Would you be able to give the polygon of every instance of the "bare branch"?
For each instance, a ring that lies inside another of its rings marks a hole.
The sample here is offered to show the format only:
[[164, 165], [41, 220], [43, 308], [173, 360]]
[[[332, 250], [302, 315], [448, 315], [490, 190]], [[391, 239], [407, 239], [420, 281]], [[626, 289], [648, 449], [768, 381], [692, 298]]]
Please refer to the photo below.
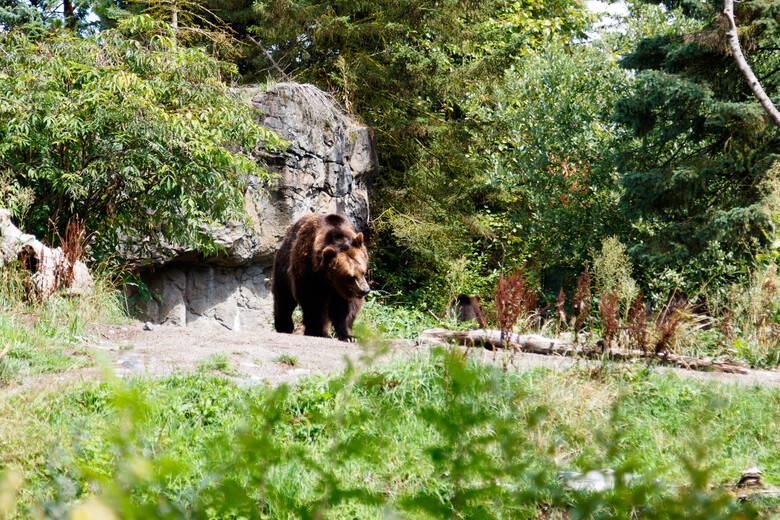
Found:
[[291, 82], [291, 79], [285, 72], [277, 63], [273, 58], [270, 52], [258, 41], [254, 39], [251, 35], [247, 35], [250, 41], [256, 44], [266, 55], [276, 70], [284, 77], [286, 81]]
[[729, 31], [726, 33], [731, 51], [739, 69], [747, 81], [754, 94], [776, 125], [780, 126], [780, 113], [762, 87], [747, 61], [741, 49], [738, 36], [736, 23], [734, 17], [734, 0], [724, 0], [724, 8], [723, 12], [729, 24]]

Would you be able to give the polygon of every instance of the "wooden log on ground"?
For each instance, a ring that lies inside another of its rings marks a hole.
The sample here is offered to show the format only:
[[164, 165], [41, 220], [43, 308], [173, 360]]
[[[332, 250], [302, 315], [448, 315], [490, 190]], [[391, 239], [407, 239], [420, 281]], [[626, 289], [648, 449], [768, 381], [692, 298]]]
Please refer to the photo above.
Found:
[[698, 358], [668, 353], [645, 352], [637, 349], [612, 348], [606, 351], [598, 346], [578, 345], [565, 341], [533, 334], [524, 335], [511, 333], [504, 339], [500, 330], [482, 329], [463, 331], [455, 331], [441, 328], [424, 330], [419, 336], [418, 341], [437, 344], [452, 342], [468, 346], [473, 345], [488, 346], [494, 349], [502, 349], [506, 347], [524, 352], [546, 355], [557, 355], [595, 359], [605, 358], [621, 361], [632, 361], [640, 359], [655, 360], [660, 364], [695, 370], [713, 371], [744, 374], [748, 373], [748, 369], [741, 364], [704, 358]]

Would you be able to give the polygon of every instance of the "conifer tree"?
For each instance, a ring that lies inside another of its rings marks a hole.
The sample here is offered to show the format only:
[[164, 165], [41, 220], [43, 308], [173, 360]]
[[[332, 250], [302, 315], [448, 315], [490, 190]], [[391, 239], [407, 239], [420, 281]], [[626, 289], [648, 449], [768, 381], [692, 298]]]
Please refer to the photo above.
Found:
[[[773, 221], [763, 201], [773, 162], [780, 161], [780, 129], [774, 125], [754, 96], [731, 55], [726, 34], [728, 26], [719, 0], [698, 1], [666, 1], [667, 7], [681, 7], [686, 14], [704, 21], [702, 30], [689, 33], [672, 33], [640, 41], [634, 50], [621, 60], [622, 67], [636, 71], [636, 82], [631, 92], [617, 103], [612, 117], [631, 131], [634, 138], [623, 149], [618, 161], [624, 192], [621, 199], [622, 212], [632, 224], [632, 254], [647, 273], [657, 273], [667, 267], [682, 273], [687, 280], [701, 283], [713, 277], [721, 279], [744, 274], [754, 254], [766, 246]], [[771, 98], [777, 101], [780, 94], [780, 0], [751, 0], [739, 3], [736, 14], [745, 55]]]

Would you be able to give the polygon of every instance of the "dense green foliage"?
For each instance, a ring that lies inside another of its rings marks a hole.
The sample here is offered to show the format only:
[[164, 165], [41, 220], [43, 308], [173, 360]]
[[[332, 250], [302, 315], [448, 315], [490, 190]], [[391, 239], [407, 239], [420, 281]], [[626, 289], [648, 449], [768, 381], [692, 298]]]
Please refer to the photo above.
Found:
[[[251, 31], [266, 46], [275, 61], [300, 80], [310, 81], [333, 92], [343, 105], [375, 129], [381, 172], [373, 181], [371, 192], [375, 230], [373, 265], [380, 285], [392, 292], [402, 290], [410, 300], [424, 293], [431, 299], [434, 279], [441, 283], [451, 261], [482, 248], [478, 240], [491, 230], [479, 213], [493, 192], [474, 138], [486, 122], [479, 113], [495, 83], [503, 77], [504, 71], [544, 42], [566, 40], [581, 33], [587, 19], [578, 3], [566, 0], [552, 2], [494, 0], [479, 2], [459, 0], [437, 1], [340, 2], [309, 0], [260, 3]], [[269, 71], [277, 76], [269, 60], [262, 53], [245, 65], [247, 79]]]
[[[643, 286], [663, 295], [676, 285], [691, 293], [713, 277], [715, 286], [747, 277], [755, 253], [766, 249], [774, 230], [771, 219], [778, 210], [766, 204], [766, 181], [778, 144], [777, 131], [767, 121], [728, 54], [717, 16], [721, 4], [667, 3], [665, 11], [639, 2], [628, 3], [630, 13], [616, 32], [582, 38], [588, 17], [574, 4], [521, 2], [375, 3], [312, 1], [260, 3], [254, 13], [241, 3], [213, 2], [240, 37], [251, 34], [263, 44], [273, 60], [253, 44], [240, 64], [248, 81], [268, 74], [279, 78], [276, 67], [327, 89], [375, 129], [382, 171], [372, 184], [375, 238], [374, 270], [380, 286], [411, 301], [423, 299], [439, 308], [448, 300], [448, 278], [465, 269], [471, 278], [461, 287], [472, 292], [489, 292], [499, 268], [510, 269], [526, 262], [551, 290], [585, 265], [605, 237], [617, 234], [628, 246]], [[770, 95], [777, 95], [777, 2], [742, 2], [737, 14], [748, 54]]]
[[[683, 3], [684, 11], [702, 21], [702, 29], [692, 33], [669, 32], [639, 41], [635, 49], [622, 58], [621, 65], [638, 73], [629, 93], [615, 105], [614, 119], [632, 130], [634, 139], [620, 151], [618, 164], [622, 183], [621, 210], [630, 224], [629, 248], [640, 267], [644, 283], [667, 269], [680, 274], [684, 290], [694, 292], [698, 285], [714, 277], [717, 284], [736, 276], [744, 276], [751, 258], [771, 241], [775, 230], [772, 220], [780, 208], [766, 204], [773, 163], [780, 160], [780, 131], [767, 117], [737, 69], [725, 40], [721, 1]], [[780, 1], [759, 0], [740, 2], [737, 15], [741, 38], [752, 66], [768, 94], [777, 101], [780, 94]]]
[[[37, 188], [40, 211], [30, 219], [37, 229], [90, 205], [111, 228], [157, 229], [163, 219], [153, 214], [140, 223], [113, 217], [111, 201], [114, 188], [129, 195], [116, 202], [137, 201], [132, 189], [149, 190], [146, 174], [159, 166], [177, 172], [176, 182], [186, 190], [172, 197], [155, 192], [140, 199], [172, 201], [165, 211], [183, 218], [164, 220], [183, 224], [177, 229], [160, 228], [162, 234], [207, 247], [192, 223], [208, 224], [236, 209], [240, 175], [253, 168], [232, 152], [256, 138], [233, 102], [224, 103], [220, 63], [190, 48], [190, 44], [233, 60], [244, 81], [288, 78], [311, 82], [333, 93], [347, 110], [374, 128], [381, 170], [371, 183], [373, 273], [377, 286], [398, 299], [429, 306], [439, 313], [454, 290], [489, 295], [498, 272], [527, 264], [535, 280], [552, 294], [590, 261], [605, 237], [616, 235], [628, 248], [641, 288], [662, 299], [675, 287], [691, 296], [707, 283], [716, 288], [748, 277], [758, 255], [776, 241], [778, 208], [771, 200], [779, 130], [770, 125], [735, 66], [725, 44], [719, 2], [628, 3], [629, 14], [615, 30], [592, 31], [590, 15], [576, 1], [510, 1], [384, 2], [211, 0], [201, 3], [154, 0], [99, 5], [101, 27], [121, 27], [101, 33], [100, 40], [121, 47], [114, 39], [144, 42], [135, 52], [169, 57], [168, 48], [181, 54], [180, 59], [109, 63], [142, 78], [157, 78], [150, 101], [168, 113], [186, 105], [199, 114], [204, 106], [225, 108], [207, 117], [209, 128], [173, 120], [191, 133], [186, 146], [167, 149], [149, 143], [170, 142], [170, 124], [144, 111], [146, 134], [136, 129], [133, 106], [101, 105], [107, 119], [79, 98], [105, 86], [111, 72], [82, 88], [78, 80], [48, 100], [34, 117], [54, 120], [58, 105], [85, 107], [70, 127], [59, 128], [59, 140], [42, 140], [41, 157], [19, 156], [4, 177], [6, 204], [19, 208]], [[736, 13], [746, 54], [770, 95], [776, 97], [779, 83], [777, 0], [741, 2]], [[80, 134], [84, 125], [94, 133], [124, 129], [118, 140], [86, 139], [85, 155], [104, 157], [93, 168], [102, 171], [114, 163], [118, 145], [138, 172], [119, 175], [129, 182], [117, 184], [78, 164]], [[156, 39], [127, 34], [127, 24], [107, 17], [124, 12], [146, 11], [168, 26]], [[87, 56], [95, 40], [59, 36], [23, 36], [38, 45]], [[39, 173], [60, 161], [59, 171], [94, 177], [79, 183], [80, 194], [69, 184]], [[55, 15], [45, 22], [45, 6], [9, 1], [6, 12], [37, 10], [40, 24], [63, 25]], [[204, 208], [197, 194], [217, 190], [216, 204]], [[109, 187], [103, 201], [92, 202], [89, 186]], [[19, 68], [51, 64], [16, 58]], [[82, 32], [89, 28], [75, 9], [74, 16]], [[185, 35], [207, 35], [196, 43]], [[45, 38], [71, 41], [54, 45]], [[173, 91], [184, 99], [165, 99]], [[138, 90], [120, 94], [138, 98]], [[238, 39], [246, 44], [235, 54]]]
[[[94, 495], [123, 518], [374, 518], [390, 513], [407, 518], [536, 518], [548, 515], [611, 518], [734, 518], [740, 513], [752, 518], [749, 502], [738, 506], [706, 483], [732, 480], [746, 465], [759, 464], [768, 483], [780, 479], [775, 453], [780, 447], [775, 412], [779, 404], [776, 391], [714, 385], [644, 372], [531, 372], [520, 375], [465, 363], [458, 354], [437, 353], [429, 360], [402, 361], [373, 372], [351, 372], [327, 379], [310, 379], [296, 387], [241, 389], [225, 381], [203, 376], [182, 376], [159, 380], [136, 380], [129, 384], [89, 384], [37, 399], [16, 398], [12, 414], [22, 413], [36, 422], [5, 441], [14, 446], [24, 442], [24, 462], [32, 479], [25, 484], [24, 508], [44, 506], [48, 517], [64, 516], [66, 509], [101, 511]], [[582, 494], [566, 491], [556, 477], [558, 470], [583, 470], [611, 466], [620, 474], [630, 471], [640, 475], [629, 487], [619, 486], [614, 493]], [[666, 487], [656, 484], [656, 475], [671, 484], [686, 481], [692, 486]], [[64, 442], [60, 450], [50, 451], [50, 441]]]
[[609, 117], [614, 103], [629, 81], [605, 47], [595, 44], [566, 47], [559, 45], [546, 46], [519, 66], [507, 72], [504, 83], [494, 94], [495, 108], [484, 117], [495, 123], [480, 149], [489, 154], [492, 187], [500, 196], [500, 203], [495, 205], [491, 226], [506, 255], [505, 266], [514, 267], [526, 262], [537, 272], [557, 269], [579, 270], [604, 238], [622, 229], [616, 202], [619, 196], [617, 173], [609, 151], [617, 139], [616, 130]]
[[165, 26], [142, 16], [123, 20], [118, 28], [102, 32], [99, 37], [78, 37], [67, 31], [33, 33], [17, 30], [0, 33], [0, 177], [0, 204], [11, 208], [23, 229], [45, 236], [51, 220], [60, 232], [73, 214], [83, 218], [90, 233], [98, 233], [97, 245], [110, 252], [121, 233], [131, 242], [138, 233], [153, 233], [164, 241], [191, 244], [205, 250], [211, 245], [208, 235], [198, 232], [212, 223], [228, 217], [242, 215], [242, 187], [246, 174], [264, 176], [264, 172], [246, 152], [258, 146], [279, 146], [278, 137], [255, 124], [251, 110], [220, 81], [220, 76], [231, 73], [231, 67], [214, 59], [199, 50], [176, 45]]

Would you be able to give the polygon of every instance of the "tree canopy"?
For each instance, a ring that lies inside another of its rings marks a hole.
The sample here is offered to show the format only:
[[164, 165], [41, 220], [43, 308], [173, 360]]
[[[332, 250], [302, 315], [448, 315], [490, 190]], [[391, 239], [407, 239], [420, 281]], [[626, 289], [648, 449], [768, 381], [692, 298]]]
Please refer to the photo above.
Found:
[[[286, 0], [145, 0], [141, 2], [102, 2], [94, 8], [99, 20], [87, 20], [79, 2], [71, 3], [71, 18], [43, 2], [0, 0], [0, 21], [6, 29], [35, 20], [38, 25], [1, 33], [7, 52], [0, 60], [3, 201], [38, 230], [78, 212], [106, 237], [118, 229], [156, 229], [163, 236], [209, 246], [196, 228], [238, 213], [242, 178], [259, 170], [244, 152], [258, 143], [273, 146], [279, 141], [255, 125], [249, 111], [228, 92], [224, 79], [252, 82], [287, 78], [312, 83], [333, 93], [344, 109], [374, 128], [381, 170], [371, 184], [373, 267], [379, 287], [412, 300], [448, 298], [441, 289], [459, 278], [465, 291], [487, 291], [499, 271], [526, 264], [543, 279], [560, 277], [582, 269], [607, 237], [616, 236], [626, 245], [642, 285], [698, 285], [743, 277], [776, 237], [779, 133], [768, 121], [733, 61], [725, 35], [727, 29], [719, 0], [631, 1], [616, 30], [594, 30], [593, 18], [577, 0], [398, 1]], [[777, 100], [780, 88], [780, 0], [739, 1], [735, 13], [745, 54], [770, 97]], [[91, 25], [104, 29], [90, 37]]]
[[[310, 81], [333, 92], [346, 108], [374, 127], [382, 172], [373, 182], [371, 195], [375, 222], [377, 253], [374, 257], [375, 268], [388, 290], [411, 294], [445, 271], [450, 261], [468, 253], [488, 229], [479, 213], [493, 193], [486, 181], [484, 158], [473, 146], [486, 123], [482, 111], [494, 86], [503, 80], [504, 72], [549, 40], [565, 41], [582, 34], [588, 16], [576, 1], [496, 0], [477, 2], [471, 0], [350, 2], [307, 0], [303, 1], [260, 2], [254, 22], [248, 29], [269, 53], [257, 55], [246, 74], [253, 78], [273, 68], [271, 60], [300, 80]], [[397, 270], [399, 263], [406, 266], [404, 273]]]

